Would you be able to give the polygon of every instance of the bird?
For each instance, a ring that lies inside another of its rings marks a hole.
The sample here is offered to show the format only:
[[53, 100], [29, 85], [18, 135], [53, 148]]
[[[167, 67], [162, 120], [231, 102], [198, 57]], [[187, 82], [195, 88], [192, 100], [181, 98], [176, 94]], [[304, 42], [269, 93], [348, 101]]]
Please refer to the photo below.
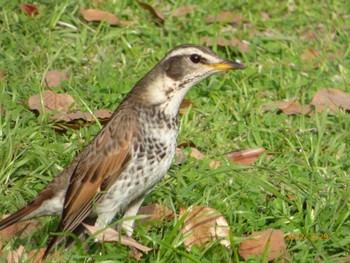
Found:
[[[243, 64], [234, 61], [221, 58], [209, 48], [193, 44], [184, 44], [171, 49], [160, 62], [143, 77], [135, 85], [118, 106], [107, 123], [94, 138], [57, 177], [42, 190], [35, 199], [28, 204], [0, 222], [0, 230], [21, 221], [44, 216], [61, 216], [56, 232], [70, 232], [76, 234], [80, 234], [83, 222], [93, 218], [95, 226], [106, 227], [118, 213], [126, 219], [136, 215], [146, 195], [150, 192], [157, 182], [161, 180], [171, 166], [176, 150], [178, 131], [178, 113], [180, 105], [186, 94], [194, 85], [215, 73], [246, 68]], [[53, 252], [58, 244], [64, 240], [64, 235], [54, 235], [45, 252], [44, 257]], [[134, 220], [124, 220], [122, 226], [128, 236], [132, 236]]]

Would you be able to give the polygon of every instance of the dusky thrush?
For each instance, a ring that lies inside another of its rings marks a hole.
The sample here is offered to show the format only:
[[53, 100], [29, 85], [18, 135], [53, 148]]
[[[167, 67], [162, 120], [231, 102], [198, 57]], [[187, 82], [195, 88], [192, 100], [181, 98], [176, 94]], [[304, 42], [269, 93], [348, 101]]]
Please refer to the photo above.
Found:
[[[62, 216], [56, 232], [72, 232], [77, 234], [82, 228], [81, 223], [91, 217], [96, 218], [95, 226], [104, 227], [111, 222], [117, 213], [122, 213], [125, 218], [135, 216], [145, 196], [164, 175], [168, 170], [175, 154], [178, 132], [177, 116], [180, 105], [185, 95], [192, 86], [216, 72], [239, 69], [243, 69], [244, 65], [221, 58], [210, 49], [198, 45], [186, 44], [172, 49], [161, 61], [138, 82], [115, 111], [110, 120], [82, 152], [30, 203], [0, 222], [0, 230], [17, 222], [42, 216], [53, 215]], [[61, 235], [53, 237], [46, 251], [45, 256], [65, 237]], [[123, 221], [123, 227], [128, 235], [132, 235], [134, 220]]]

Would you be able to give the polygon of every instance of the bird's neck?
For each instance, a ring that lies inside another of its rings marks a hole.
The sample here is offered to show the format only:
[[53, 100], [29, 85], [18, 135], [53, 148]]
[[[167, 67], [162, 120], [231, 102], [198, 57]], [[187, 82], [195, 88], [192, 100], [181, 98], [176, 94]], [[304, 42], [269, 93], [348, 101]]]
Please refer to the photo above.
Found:
[[140, 80], [129, 94], [126, 99], [127, 100], [135, 102], [140, 106], [145, 108], [150, 107], [155, 107], [159, 110], [163, 112], [170, 117], [176, 117], [178, 113], [181, 103], [191, 86], [177, 82], [161, 74], [162, 77], [153, 78], [152, 79], [153, 75], [149, 76], [147, 75], [141, 80]]

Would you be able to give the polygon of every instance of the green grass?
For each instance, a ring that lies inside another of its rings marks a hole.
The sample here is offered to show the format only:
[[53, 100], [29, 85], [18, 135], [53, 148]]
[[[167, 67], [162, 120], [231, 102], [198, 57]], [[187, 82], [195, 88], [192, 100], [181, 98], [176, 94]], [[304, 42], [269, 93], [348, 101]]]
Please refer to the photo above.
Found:
[[[11, 213], [28, 202], [60, 171], [70, 163], [74, 157], [98, 132], [99, 126], [94, 124], [59, 135], [52, 128], [53, 124], [46, 115], [37, 117], [26, 106], [29, 97], [42, 91], [46, 72], [51, 69], [67, 70], [72, 78], [53, 90], [59, 93], [68, 93], [75, 98], [80, 110], [107, 108], [113, 110], [132, 87], [170, 49], [181, 43], [199, 43], [200, 37], [207, 36], [246, 40], [250, 43], [250, 53], [241, 53], [235, 48], [214, 48], [221, 56], [242, 61], [249, 66], [243, 71], [214, 76], [193, 88], [187, 96], [195, 105], [186, 115], [181, 116], [179, 143], [189, 141], [206, 151], [207, 157], [199, 161], [192, 159], [180, 166], [174, 164], [166, 177], [146, 199], [146, 203], [159, 202], [178, 212], [179, 206], [203, 205], [213, 207], [224, 215], [232, 229], [232, 250], [228, 251], [216, 243], [204, 251], [197, 249], [189, 253], [185, 249], [179, 231], [180, 225], [177, 218], [158, 227], [138, 226], [134, 236], [139, 242], [155, 249], [142, 257], [141, 262], [227, 262], [238, 257], [237, 250], [243, 235], [269, 228], [281, 228], [285, 233], [328, 234], [329, 240], [286, 241], [293, 262], [314, 262], [321, 259], [325, 262], [333, 262], [349, 255], [350, 217], [349, 207], [350, 191], [350, 115], [346, 111], [335, 114], [325, 112], [311, 116], [289, 116], [272, 112], [261, 113], [261, 107], [273, 101], [295, 98], [301, 103], [309, 103], [314, 93], [320, 88], [331, 87], [350, 92], [349, 4], [342, 1], [209, 1], [204, 5], [198, 0], [196, 11], [181, 18], [167, 17], [163, 27], [158, 27], [147, 12], [141, 9], [135, 1], [77, 1], [45, 1], [33, 2], [39, 9], [39, 17], [29, 17], [16, 8], [19, 2], [4, 0], [0, 12], [0, 70], [5, 71], [5, 78], [0, 80], [0, 106], [6, 112], [0, 116], [0, 214]], [[116, 244], [91, 245], [88, 254], [79, 245], [63, 253], [64, 260], [132, 262], [129, 248]], [[115, 13], [122, 19], [135, 21], [131, 26], [113, 27], [103, 24], [85, 22], [79, 13], [79, 7], [103, 9]], [[226, 153], [236, 150], [263, 147], [274, 156], [268, 161], [261, 157], [254, 166], [244, 167], [228, 163], [224, 157]], [[43, 228], [26, 239], [17, 239], [6, 247], [22, 244], [29, 250], [37, 246], [44, 246], [50, 230], [55, 230], [56, 221], [45, 217]], [[209, 15], [215, 15], [224, 10], [232, 10], [244, 18], [238, 25], [205, 24], [204, 19]], [[160, 4], [158, 8], [164, 11], [168, 6], [172, 9], [195, 2], [183, 0]], [[313, 63], [301, 59], [301, 55], [309, 49], [318, 51], [320, 55]], [[216, 170], [208, 170], [208, 164], [211, 159], [221, 159], [224, 165]], [[305, 32], [314, 32], [315, 39], [305, 38]], [[260, 12], [268, 12], [270, 19], [263, 19]], [[76, 29], [63, 26], [61, 22], [73, 25]], [[288, 195], [293, 196], [296, 200], [288, 200]]]

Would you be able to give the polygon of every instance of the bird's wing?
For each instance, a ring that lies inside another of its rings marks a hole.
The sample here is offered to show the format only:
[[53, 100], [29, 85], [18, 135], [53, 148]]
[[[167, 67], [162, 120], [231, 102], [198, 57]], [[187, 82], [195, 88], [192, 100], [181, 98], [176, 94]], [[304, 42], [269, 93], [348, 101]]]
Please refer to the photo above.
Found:
[[[89, 215], [94, 205], [102, 195], [113, 184], [130, 160], [130, 149], [132, 146], [132, 140], [137, 133], [138, 129], [136, 117], [129, 112], [120, 111], [112, 117], [111, 121], [106, 125], [96, 137], [79, 156], [80, 159], [71, 177], [69, 186], [66, 194], [62, 217], [58, 227], [57, 232], [73, 232], [76, 227]], [[55, 236], [49, 245], [45, 254], [49, 253], [53, 249], [55, 244], [61, 241], [62, 236]]]

